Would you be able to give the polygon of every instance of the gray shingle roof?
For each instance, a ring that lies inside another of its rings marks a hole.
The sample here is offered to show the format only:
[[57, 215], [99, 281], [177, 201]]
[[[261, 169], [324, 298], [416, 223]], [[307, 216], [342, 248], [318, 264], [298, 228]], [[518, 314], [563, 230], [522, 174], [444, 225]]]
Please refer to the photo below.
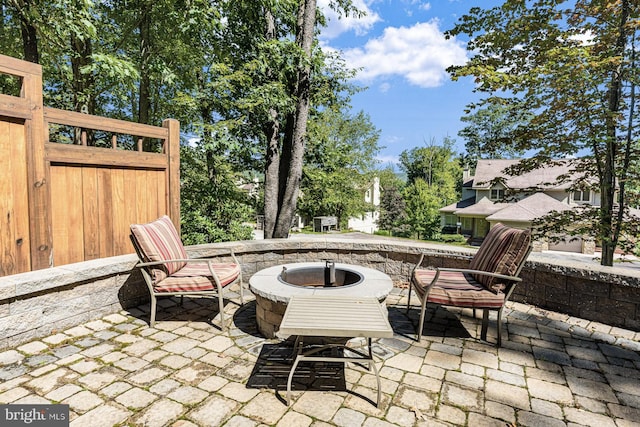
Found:
[[484, 196], [480, 201], [468, 207], [456, 210], [455, 214], [459, 216], [487, 216], [492, 214], [511, 205], [508, 203], [494, 203]]
[[571, 183], [555, 184], [558, 177], [571, 172], [572, 166], [569, 160], [561, 162], [561, 164], [543, 167], [523, 174], [519, 176], [509, 176], [502, 172], [504, 169], [517, 164], [520, 160], [498, 159], [486, 159], [478, 161], [474, 178], [473, 189], [486, 189], [491, 187], [490, 181], [498, 177], [503, 177], [505, 186], [510, 189], [523, 189], [537, 187], [548, 189], [567, 189]]
[[485, 219], [492, 221], [530, 222], [537, 218], [541, 217], [553, 211], [564, 211], [572, 208], [568, 205], [563, 203], [543, 193], [536, 193], [516, 203], [511, 204], [489, 216]]

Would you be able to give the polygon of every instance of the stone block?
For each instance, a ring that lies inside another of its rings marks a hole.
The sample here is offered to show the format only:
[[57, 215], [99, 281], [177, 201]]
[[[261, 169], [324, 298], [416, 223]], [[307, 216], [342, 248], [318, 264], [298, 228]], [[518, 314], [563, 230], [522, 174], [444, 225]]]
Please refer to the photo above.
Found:
[[264, 257], [262, 253], [250, 253], [248, 254], [243, 254], [242, 259], [243, 265], [255, 264], [255, 263], [264, 261]]
[[[0, 301], [6, 300], [12, 298], [16, 296], [16, 285], [14, 281], [8, 280], [2, 280], [0, 283]], [[1, 279], [5, 279], [4, 277]]]
[[579, 295], [588, 295], [600, 297], [608, 297], [610, 290], [610, 285], [604, 282], [596, 281], [573, 277], [567, 277], [567, 289], [573, 293]]
[[569, 291], [551, 286], [547, 286], [545, 283], [545, 301], [549, 302], [556, 301], [561, 302], [565, 304], [569, 304], [571, 300], [571, 294]]
[[3, 331], [3, 336], [7, 338], [11, 337], [15, 337], [28, 331], [34, 331], [46, 322], [44, 317], [42, 308], [32, 305], [31, 310], [22, 311], [17, 314], [13, 314], [0, 318], [0, 330]]
[[567, 286], [567, 277], [562, 274], [555, 274], [550, 272], [540, 271], [536, 271], [535, 278], [535, 283], [543, 284], [547, 287], [552, 288], [556, 288], [560, 290], [566, 290]]
[[611, 313], [615, 313], [616, 316], [624, 318], [636, 318], [636, 304], [620, 300], [602, 299], [598, 299], [596, 303], [596, 311], [602, 313], [608, 314]]
[[282, 259], [284, 258], [282, 253], [274, 252], [268, 252], [263, 254], [263, 261], [268, 262], [272, 262], [275, 264], [281, 263]]
[[7, 303], [0, 304], [0, 318], [11, 315], [10, 314], [10, 305], [7, 301]]
[[626, 302], [640, 304], [640, 287], [622, 286], [611, 286], [610, 294], [611, 300], [624, 301]]
[[298, 252], [294, 250], [286, 250], [284, 251], [283, 252], [283, 262], [286, 263], [292, 263], [297, 262], [298, 258]]

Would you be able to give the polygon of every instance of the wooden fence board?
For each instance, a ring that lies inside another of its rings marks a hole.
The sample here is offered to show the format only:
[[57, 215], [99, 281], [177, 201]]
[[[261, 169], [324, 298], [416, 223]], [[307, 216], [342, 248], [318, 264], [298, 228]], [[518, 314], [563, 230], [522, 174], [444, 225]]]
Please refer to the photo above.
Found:
[[14, 248], [15, 236], [13, 224], [11, 220], [15, 215], [13, 207], [14, 204], [11, 171], [10, 165], [12, 161], [11, 154], [10, 129], [10, 123], [4, 123], [0, 122], [0, 193], [3, 195], [0, 198], [0, 232], [3, 237], [0, 241], [0, 273], [4, 275], [7, 272], [13, 271], [15, 267], [14, 262]]
[[68, 262], [79, 262], [84, 260], [84, 236], [82, 176], [82, 168], [67, 166], [65, 170], [67, 187], [65, 188], [67, 199], [67, 214], [65, 219], [68, 223], [68, 243], [67, 252]]
[[97, 231], [100, 236], [100, 251], [103, 256], [114, 256], [114, 244], [113, 240], [114, 230], [113, 216], [112, 195], [112, 179], [109, 169], [100, 168], [97, 172], [98, 178], [98, 194], [99, 228]]
[[94, 116], [82, 113], [44, 107], [44, 113], [47, 120], [55, 123], [105, 131], [112, 131], [115, 127], [122, 133], [143, 137], [147, 137], [161, 139], [167, 139], [169, 134], [166, 128], [147, 125], [102, 117]]
[[135, 176], [136, 200], [136, 213], [137, 223], [143, 223], [147, 222], [147, 214], [146, 209], [147, 201], [146, 182], [145, 184], [146, 172], [143, 170], [137, 170], [134, 172]]
[[112, 181], [112, 186], [113, 190], [112, 195], [113, 217], [114, 229], [114, 253], [120, 254], [130, 252], [132, 247], [128, 240], [129, 228], [131, 220], [127, 215], [127, 211], [125, 203], [125, 199], [126, 183], [124, 179], [124, 174], [122, 169], [111, 169]]
[[28, 195], [26, 189], [27, 181], [26, 146], [25, 129], [23, 123], [10, 123], [9, 128], [9, 139], [11, 150], [10, 159], [12, 159], [11, 166], [12, 171], [10, 181], [13, 189], [14, 211], [13, 219], [15, 227], [15, 233], [12, 242], [14, 242], [15, 268], [20, 271], [28, 271], [31, 267], [30, 253], [29, 246], [30, 237], [29, 216], [21, 214], [28, 212]]
[[133, 252], [132, 245], [129, 237], [130, 231], [129, 225], [140, 222], [137, 213], [136, 204], [138, 203], [137, 196], [137, 189], [135, 184], [135, 171], [126, 169], [123, 169], [123, 173], [125, 185], [124, 194], [125, 218], [126, 218], [125, 231], [125, 240], [126, 244], [125, 249], [126, 252]]
[[167, 186], [166, 178], [166, 174], [155, 173], [157, 185], [157, 201], [156, 206], [157, 208], [156, 217], [159, 217], [164, 214], [169, 214], [167, 206], [168, 200], [168, 195], [166, 190]]
[[0, 122], [0, 195], [0, 234], [2, 238], [0, 242], [0, 274], [6, 274], [17, 269], [30, 268], [29, 245], [29, 225], [22, 213], [26, 212], [28, 204], [28, 198], [25, 189], [27, 180], [26, 171], [25, 129], [23, 124], [14, 122]]
[[54, 265], [62, 265], [70, 262], [67, 249], [69, 246], [69, 222], [66, 217], [67, 207], [67, 199], [65, 195], [67, 184], [67, 177], [65, 168], [61, 166], [57, 166], [50, 169], [50, 181], [52, 198], [51, 207], [51, 212], [54, 248], [53, 249]]
[[98, 186], [97, 181], [97, 169], [92, 167], [82, 167], [83, 177], [83, 185], [82, 189], [83, 195], [83, 227], [85, 231], [84, 236], [84, 259], [88, 260], [100, 258], [100, 247], [101, 235], [97, 232], [99, 228]]

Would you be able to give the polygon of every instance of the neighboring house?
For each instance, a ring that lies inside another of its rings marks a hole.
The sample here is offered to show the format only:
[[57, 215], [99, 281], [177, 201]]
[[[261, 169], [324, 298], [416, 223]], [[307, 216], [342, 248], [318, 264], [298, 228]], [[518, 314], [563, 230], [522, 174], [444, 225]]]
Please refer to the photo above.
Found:
[[[600, 205], [599, 193], [591, 191], [569, 191], [572, 182], [556, 184], [558, 177], [569, 174], [571, 168], [570, 159], [561, 164], [542, 168], [517, 176], [507, 176], [502, 171], [506, 168], [519, 162], [515, 160], [479, 160], [474, 176], [470, 176], [466, 169], [463, 178], [462, 201], [440, 209], [443, 227], [450, 230], [455, 229], [460, 233], [468, 236], [473, 243], [480, 243], [491, 226], [499, 222], [516, 228], [529, 228], [533, 220], [554, 211], [563, 211], [582, 204]], [[534, 249], [539, 250], [547, 249], [576, 252], [593, 253], [595, 243], [590, 239], [571, 237], [560, 243], [535, 242]], [[497, 178], [501, 178], [500, 183], [491, 183]]]
[[367, 212], [363, 216], [349, 218], [348, 223], [348, 228], [352, 230], [359, 231], [372, 234], [378, 230], [377, 222], [380, 214], [379, 209], [381, 197], [381, 192], [380, 181], [378, 177], [374, 177], [374, 179], [366, 189], [364, 195], [365, 202], [371, 204], [375, 210]]
[[259, 195], [260, 186], [260, 182], [258, 178], [254, 177], [252, 181], [247, 181], [244, 179], [240, 179], [236, 184], [237, 187], [244, 192], [251, 198], [256, 199]]

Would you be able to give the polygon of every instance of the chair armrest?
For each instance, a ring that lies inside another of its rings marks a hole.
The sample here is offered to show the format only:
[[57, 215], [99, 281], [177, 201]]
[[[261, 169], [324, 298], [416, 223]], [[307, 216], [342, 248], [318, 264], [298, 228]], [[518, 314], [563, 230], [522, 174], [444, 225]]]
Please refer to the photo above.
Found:
[[465, 269], [449, 268], [437, 268], [437, 270], [447, 272], [460, 272], [464, 273], [482, 275], [518, 282], [522, 281], [522, 279], [518, 277], [514, 276], [510, 276], [496, 273], [478, 270]]
[[[185, 259], [175, 259], [158, 261], [148, 262], [140, 262], [135, 266], [140, 267], [145, 267], [165, 264], [177, 262], [198, 263], [208, 263], [213, 261], [213, 258], [189, 258]], [[234, 263], [239, 264], [239, 263], [232, 250], [229, 255], [234, 259]]]
[[208, 260], [200, 259], [201, 260], [195, 259], [170, 259], [172, 260], [167, 260], [148, 262], [140, 262], [135, 266], [140, 267], [144, 267], [153, 266], [172, 263], [177, 262], [199, 262], [206, 261]]

